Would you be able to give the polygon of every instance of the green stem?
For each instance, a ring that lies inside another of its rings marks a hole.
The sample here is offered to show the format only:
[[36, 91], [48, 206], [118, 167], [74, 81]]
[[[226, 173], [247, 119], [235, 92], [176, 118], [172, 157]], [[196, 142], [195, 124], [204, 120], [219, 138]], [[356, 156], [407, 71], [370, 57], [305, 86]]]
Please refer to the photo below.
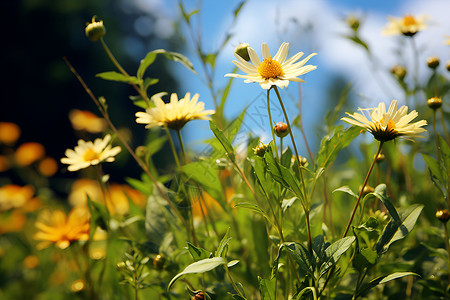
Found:
[[187, 229], [187, 224], [185, 220], [180, 213], [174, 206], [171, 201], [161, 188], [158, 183], [158, 182], [149, 169], [144, 163], [136, 154], [114, 125], [110, 119], [107, 111], [104, 107], [95, 96], [78, 73], [77, 72], [66, 58], [64, 56], [64, 60], [73, 74], [74, 74], [87, 93], [93, 101], [110, 127], [133, 158], [142, 169], [149, 177], [158, 191], [168, 204], [173, 212], [175, 213], [185, 226]]
[[412, 47], [414, 64], [414, 83], [415, 85], [414, 90], [414, 94], [416, 94], [418, 89], [419, 89], [418, 74], [418, 69], [419, 65], [418, 60], [418, 52], [417, 45], [416, 45], [414, 37], [410, 37], [410, 39]]
[[[446, 248], [448, 256], [447, 262], [448, 272], [448, 285], [450, 285], [450, 248], [449, 239], [449, 235], [447, 227], [447, 223], [444, 223], [445, 241]], [[447, 288], [446, 291], [447, 293]]]
[[440, 108], [441, 116], [441, 120], [442, 126], [445, 136], [447, 143], [449, 143], [450, 145], [450, 136], [446, 126], [444, 113], [442, 107]]
[[180, 144], [182, 155], [183, 155], [184, 163], [185, 165], [187, 162], [187, 158], [183, 142], [180, 130], [181, 129], [177, 130], [176, 129], [177, 134]]
[[293, 135], [292, 130], [287, 113], [277, 87], [278, 86], [273, 86], [275, 91], [281, 107], [288, 126], [289, 132], [293, 146], [295, 154], [295, 158], [298, 168], [301, 179], [304, 195], [306, 201], [304, 209], [305, 209], [305, 217], [307, 218], [306, 225], [307, 223], [308, 239], [308, 243], [310, 252], [312, 253], [312, 241], [311, 236], [310, 223], [308, 219], [309, 217], [309, 211], [310, 203], [307, 198], [308, 197], [302, 169], [301, 170], [301, 165], [299, 160], [299, 156], [295, 141]]
[[271, 115], [270, 102], [270, 89], [268, 89], [267, 92], [267, 105], [269, 121], [269, 125], [271, 129], [272, 136], [274, 145], [274, 148], [277, 160], [280, 161], [277, 148], [275, 136], [274, 128], [272, 124], [273, 123]]
[[178, 169], [182, 168], [181, 167], [181, 166], [176, 149], [174, 145], [174, 143], [170, 133], [167, 127], [165, 126], [164, 125], [164, 129], [168, 138], [169, 142], [174, 158], [176, 164]]
[[436, 109], [433, 109], [433, 124], [434, 136], [436, 147], [437, 160], [439, 163], [440, 159], [439, 142], [438, 136], [436, 128]]
[[242, 298], [244, 298], [244, 296], [237, 287], [232, 277], [228, 267], [226, 263], [225, 265], [225, 269], [228, 276], [231, 282], [233, 287]]
[[346, 229], [344, 233], [343, 237], [347, 237], [346, 236], [349, 230], [354, 217], [358, 206], [362, 196], [365, 186], [366, 186], [371, 173], [376, 162], [376, 160], [378, 156], [381, 152], [382, 146], [383, 146], [383, 142], [380, 142], [378, 149], [375, 155], [371, 165], [364, 181], [363, 185], [361, 189], [356, 203], [350, 219]]
[[[101, 44], [103, 47], [108, 56], [113, 63], [122, 74], [128, 77], [130, 77], [129, 75], [117, 60], [106, 44], [102, 36], [100, 39]], [[149, 100], [147, 95], [142, 92], [141, 88], [139, 88], [136, 84], [132, 83], [130, 83], [133, 87], [140, 95], [142, 97], [149, 107]]]

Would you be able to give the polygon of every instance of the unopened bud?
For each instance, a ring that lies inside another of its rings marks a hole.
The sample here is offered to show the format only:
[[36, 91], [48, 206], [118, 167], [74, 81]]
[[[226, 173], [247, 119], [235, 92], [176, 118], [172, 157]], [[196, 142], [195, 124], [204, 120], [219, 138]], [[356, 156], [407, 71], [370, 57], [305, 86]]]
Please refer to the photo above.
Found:
[[204, 293], [200, 291], [201, 292], [196, 293], [194, 296], [193, 295], [191, 299], [194, 300], [204, 300], [205, 298], [205, 297]]
[[442, 101], [441, 97], [433, 97], [427, 100], [427, 104], [430, 108], [435, 109], [437, 109], [441, 107], [442, 105]]
[[282, 138], [288, 135], [290, 130], [287, 124], [283, 122], [279, 122], [275, 124], [274, 130], [276, 135], [280, 138]]
[[433, 57], [427, 57], [426, 62], [427, 60], [427, 66], [431, 69], [435, 69], [439, 66], [440, 62], [439, 58], [435, 56], [431, 56]]
[[447, 71], [449, 71], [450, 73], [450, 61], [447, 61], [446, 66]]
[[146, 146], [138, 146], [135, 151], [135, 152], [137, 156], [142, 158], [146, 156], [147, 150]]
[[[300, 165], [301, 166], [306, 167], [308, 166], [308, 162], [306, 158], [299, 155], [298, 158]], [[295, 163], [295, 155], [293, 155], [291, 159], [291, 163]]]
[[122, 262], [118, 262], [116, 265], [116, 269], [119, 270], [124, 270], [126, 267], [125, 262], [121, 261]]
[[234, 52], [246, 61], [250, 61], [250, 56], [249, 58], [248, 50], [249, 44], [245, 43], [241, 43], [236, 47]]
[[450, 218], [450, 214], [448, 210], [446, 209], [441, 209], [443, 210], [438, 210], [436, 213], [436, 218], [442, 222], [445, 223], [447, 223]]
[[367, 185], [366, 185], [363, 190], [362, 193], [363, 197], [364, 196], [370, 193], [372, 193], [376, 190], [374, 188]]
[[87, 23], [87, 25], [85, 29], [86, 36], [88, 37], [90, 41], [96, 42], [97, 41], [106, 34], [106, 30], [103, 24], [103, 20], [97, 21], [96, 20], [97, 16], [93, 16], [91, 23]]
[[385, 158], [385, 155], [381, 153], [379, 154], [378, 154], [376, 158], [376, 162], [378, 163], [382, 162]]
[[349, 15], [346, 19], [346, 23], [349, 25], [352, 30], [356, 32], [359, 28], [360, 24], [360, 20], [354, 15]]
[[266, 145], [261, 142], [260, 141], [261, 145], [256, 146], [258, 147], [253, 148], [254, 153], [259, 156], [262, 157], [264, 157], [264, 155], [267, 149], [267, 145]]
[[397, 65], [393, 67], [392, 66], [391, 73], [395, 76], [400, 80], [403, 80], [405, 77], [407, 73], [407, 72], [406, 68], [400, 65]]
[[153, 265], [155, 269], [159, 270], [163, 269], [163, 267], [165, 263], [166, 260], [164, 256], [160, 254], [157, 254], [153, 261]]

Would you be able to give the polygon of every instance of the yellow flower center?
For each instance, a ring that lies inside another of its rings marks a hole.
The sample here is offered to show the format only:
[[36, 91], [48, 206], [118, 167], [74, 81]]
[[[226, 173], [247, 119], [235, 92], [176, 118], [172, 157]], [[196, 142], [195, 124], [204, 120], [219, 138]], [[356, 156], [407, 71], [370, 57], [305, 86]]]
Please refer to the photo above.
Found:
[[92, 161], [99, 158], [99, 157], [98, 153], [91, 148], [90, 148], [84, 153], [83, 158], [83, 160], [86, 161]]
[[403, 25], [405, 26], [409, 26], [416, 25], [417, 23], [414, 17], [410, 15], [406, 15], [403, 19]]
[[271, 78], [275, 78], [283, 74], [283, 70], [281, 64], [277, 61], [272, 59], [272, 57], [268, 57], [260, 64], [258, 68], [258, 72], [263, 78], [267, 79]]

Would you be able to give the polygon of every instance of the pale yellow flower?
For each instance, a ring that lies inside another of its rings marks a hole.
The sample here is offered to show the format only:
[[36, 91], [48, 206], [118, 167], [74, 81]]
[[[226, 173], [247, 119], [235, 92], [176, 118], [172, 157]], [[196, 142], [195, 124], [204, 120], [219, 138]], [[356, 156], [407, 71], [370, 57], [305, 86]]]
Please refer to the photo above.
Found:
[[263, 89], [270, 89], [273, 85], [283, 88], [288, 86], [289, 81], [299, 82], [303, 82], [305, 81], [297, 77], [316, 69], [318, 66], [308, 65], [304, 64], [313, 56], [317, 53], [313, 53], [299, 62], [296, 62], [303, 56], [303, 52], [298, 53], [286, 60], [289, 48], [289, 43], [283, 43], [280, 47], [275, 56], [271, 56], [269, 48], [267, 44], [263, 42], [262, 47], [262, 51], [263, 61], [261, 62], [257, 54], [253, 48], [249, 47], [247, 48], [251, 63], [245, 61], [242, 57], [235, 53], [234, 54], [237, 60], [232, 62], [239, 68], [248, 74], [243, 75], [233, 73], [224, 75], [230, 77], [244, 78], [246, 83], [255, 82], [259, 83]]
[[108, 162], [112, 162], [115, 160], [115, 156], [121, 151], [121, 147], [117, 146], [113, 148], [109, 143], [111, 139], [111, 135], [107, 134], [104, 139], [99, 138], [92, 142], [91, 141], [87, 142], [80, 139], [77, 146], [73, 149], [67, 149], [65, 153], [66, 157], [62, 158], [61, 162], [65, 164], [69, 164], [68, 169], [70, 171], [76, 171], [80, 169], [86, 168], [92, 165], [96, 165], [104, 161]]
[[152, 97], [155, 107], [150, 108], [145, 112], [136, 112], [136, 122], [140, 124], [146, 124], [146, 128], [161, 126], [166, 126], [171, 129], [175, 130], [179, 130], [189, 121], [198, 119], [205, 120], [210, 120], [209, 114], [215, 114], [215, 110], [205, 110], [204, 103], [200, 101], [198, 103], [199, 94], [195, 94], [191, 99], [190, 93], [187, 93], [183, 99], [179, 100], [176, 93], [172, 93], [170, 99], [170, 103], [164, 103], [161, 97], [168, 93], [158, 93]]
[[415, 17], [411, 15], [406, 15], [402, 18], [392, 17], [388, 17], [389, 21], [385, 28], [383, 29], [382, 34], [385, 35], [399, 35], [412, 36], [416, 34], [417, 32], [427, 28], [426, 22], [425, 22], [428, 18], [428, 16], [424, 15], [419, 16]]
[[13, 184], [7, 184], [7, 185], [0, 187], [0, 211], [6, 211], [10, 209], [19, 208], [24, 206], [31, 201], [35, 191], [33, 187], [29, 185], [25, 186], [21, 186]]
[[62, 210], [49, 211], [47, 210], [42, 212], [39, 216], [38, 221], [34, 224], [39, 231], [34, 235], [34, 239], [42, 241], [37, 245], [38, 249], [46, 248], [53, 244], [60, 249], [64, 249], [68, 247], [72, 241], [87, 240], [89, 237], [90, 223], [90, 215], [87, 208], [76, 207], [71, 210], [68, 216]]
[[[397, 101], [393, 99], [387, 112], [384, 102], [379, 103], [378, 108], [364, 109], [359, 109], [363, 114], [355, 113], [354, 114], [346, 113], [349, 117], [345, 117], [341, 119], [347, 123], [367, 129], [377, 140], [384, 142], [400, 137], [406, 136], [411, 137], [423, 137], [419, 134], [426, 131], [426, 129], [420, 127], [427, 125], [427, 123], [424, 119], [414, 123], [409, 123], [418, 116], [418, 113], [414, 110], [408, 113], [408, 106], [402, 106], [397, 111]], [[363, 112], [369, 112], [371, 121], [369, 120]]]

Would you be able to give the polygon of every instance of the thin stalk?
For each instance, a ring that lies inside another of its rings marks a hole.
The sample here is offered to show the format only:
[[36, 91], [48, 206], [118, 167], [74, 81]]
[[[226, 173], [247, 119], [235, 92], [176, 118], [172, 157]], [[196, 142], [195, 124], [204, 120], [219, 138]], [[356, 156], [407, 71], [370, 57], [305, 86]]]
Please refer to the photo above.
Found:
[[187, 158], [183, 142], [180, 130], [181, 129], [177, 130], [176, 130], [180, 145], [182, 154], [183, 155], [184, 163], [185, 165], [187, 162]]
[[114, 125], [110, 119], [106, 109], [102, 105], [89, 88], [81, 77], [66, 58], [64, 56], [64, 60], [68, 66], [71, 71], [76, 77], [87, 93], [96, 105], [102, 115], [110, 127], [116, 135], [120, 140], [123, 145], [131, 155], [141, 168], [149, 177], [162, 197], [164, 198], [172, 210], [178, 217], [182, 222], [187, 229], [187, 223], [179, 212], [174, 206], [166, 194], [162, 190], [158, 184], [158, 182], [148, 168], [143, 162], [135, 153], [130, 146], [117, 129]]
[[228, 276], [231, 282], [233, 287], [242, 298], [244, 298], [244, 296], [237, 287], [232, 277], [228, 267], [226, 263], [225, 265], [225, 269]]
[[440, 109], [441, 116], [441, 120], [442, 126], [445, 136], [447, 143], [449, 143], [450, 145], [450, 136], [446, 126], [444, 113], [442, 107]]
[[414, 94], [416, 94], [418, 89], [419, 89], [418, 76], [418, 70], [419, 66], [418, 59], [419, 59], [418, 55], [419, 55], [416, 43], [414, 37], [410, 37], [411, 45], [413, 53], [414, 69], [414, 82], [415, 86], [414, 90]]
[[350, 219], [346, 229], [344, 233], [343, 237], [347, 237], [346, 236], [349, 230], [354, 217], [358, 206], [362, 196], [364, 189], [365, 185], [366, 186], [371, 173], [376, 162], [376, 159], [381, 152], [382, 146], [383, 146], [383, 142], [380, 142], [378, 149], [375, 155], [371, 165], [364, 181], [363, 185], [361, 189], [356, 203]]
[[277, 148], [276, 142], [274, 129], [272, 125], [273, 121], [272, 121], [270, 105], [270, 90], [271, 89], [267, 90], [267, 105], [269, 121], [269, 126], [270, 126], [274, 145], [276, 157], [278, 161], [280, 161]]
[[164, 125], [164, 129], [168, 138], [169, 142], [174, 158], [176, 164], [178, 169], [182, 168], [181, 167], [181, 166], [176, 149], [174, 145], [174, 143], [169, 131], [167, 127], [165, 126]]
[[[101, 36], [100, 41], [105, 51], [110, 59], [120, 72], [124, 75], [128, 77], [129, 77], [129, 75], [117, 60], [106, 44], [103, 38]], [[136, 84], [132, 83], [130, 83], [133, 87], [139, 94], [142, 97], [149, 107], [149, 100], [147, 95], [142, 92], [141, 88], [139, 88]]]
[[434, 137], [436, 146], [436, 150], [437, 160], [439, 163], [440, 159], [439, 142], [438, 136], [436, 128], [436, 109], [433, 109], [433, 123]]
[[[291, 142], [292, 142], [295, 154], [295, 158], [298, 168], [301, 179], [304, 195], [306, 197], [308, 197], [303, 175], [303, 173], [299, 159], [299, 156], [295, 141], [293, 135], [292, 130], [287, 113], [277, 87], [278, 86], [274, 86], [275, 91], [281, 107], [289, 129], [289, 134], [291, 138]], [[306, 225], [307, 223], [308, 239], [308, 243], [310, 252], [312, 253], [312, 243], [310, 225], [308, 218], [309, 218], [309, 210], [310, 204], [307, 198], [306, 200], [305, 213], [307, 220]]]
[[[448, 283], [450, 286], [450, 252], [449, 235], [447, 225], [447, 223], [444, 223], [445, 242], [446, 248], [448, 255], [447, 263], [448, 271]], [[446, 290], [447, 292], [447, 289]]]

